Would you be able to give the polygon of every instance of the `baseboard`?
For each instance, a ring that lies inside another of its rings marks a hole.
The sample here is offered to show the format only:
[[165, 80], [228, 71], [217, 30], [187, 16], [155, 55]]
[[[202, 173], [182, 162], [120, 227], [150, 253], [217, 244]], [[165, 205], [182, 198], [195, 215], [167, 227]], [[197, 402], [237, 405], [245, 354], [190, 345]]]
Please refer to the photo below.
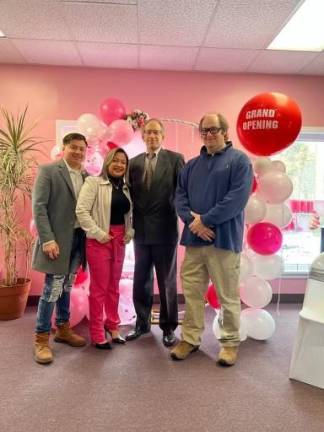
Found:
[[[281, 294], [280, 297], [280, 303], [302, 303], [304, 298], [304, 294]], [[38, 306], [39, 296], [38, 296], [33, 295], [28, 297], [27, 305], [30, 306]], [[178, 294], [178, 302], [179, 304], [183, 304], [185, 303], [183, 294]], [[273, 294], [272, 300], [271, 303], [276, 303], [278, 300], [278, 294]], [[159, 295], [155, 294], [153, 299], [154, 303], [159, 303]]]

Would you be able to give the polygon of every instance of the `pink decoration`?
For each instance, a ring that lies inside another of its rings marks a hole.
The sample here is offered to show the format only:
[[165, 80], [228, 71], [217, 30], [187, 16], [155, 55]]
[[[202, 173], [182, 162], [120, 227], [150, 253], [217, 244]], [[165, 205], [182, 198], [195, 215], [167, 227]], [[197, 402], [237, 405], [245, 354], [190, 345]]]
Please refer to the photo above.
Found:
[[115, 120], [115, 121], [111, 123], [110, 128], [109, 128], [112, 134], [111, 141], [115, 144], [122, 146], [120, 145], [125, 145], [129, 143], [134, 137], [134, 132], [132, 127], [127, 121], [123, 120]]
[[211, 307], [215, 309], [219, 309], [221, 307], [214, 284], [210, 284], [206, 293], [205, 296], [206, 301], [208, 302]]
[[103, 162], [103, 158], [100, 153], [96, 150], [91, 156], [86, 159], [84, 166], [87, 172], [91, 175], [92, 175], [96, 176], [100, 174], [102, 168]]
[[74, 285], [80, 285], [84, 283], [88, 278], [89, 276], [88, 272], [83, 270], [82, 267], [80, 267], [77, 273], [74, 283]]
[[[88, 302], [88, 297], [86, 291], [82, 289], [76, 289], [72, 288], [70, 295], [70, 326], [73, 327], [80, 323], [85, 316], [88, 315], [88, 311], [89, 307]], [[52, 317], [52, 328], [56, 328], [55, 320], [56, 316], [55, 310]]]
[[261, 222], [254, 225], [248, 230], [247, 237], [247, 241], [252, 250], [261, 255], [270, 255], [275, 253], [281, 248], [282, 242], [282, 233], [278, 227], [270, 223], [265, 222]]
[[110, 125], [113, 121], [126, 118], [126, 110], [124, 105], [119, 99], [113, 98], [107, 98], [101, 103], [100, 108], [101, 117], [104, 122], [108, 125]]

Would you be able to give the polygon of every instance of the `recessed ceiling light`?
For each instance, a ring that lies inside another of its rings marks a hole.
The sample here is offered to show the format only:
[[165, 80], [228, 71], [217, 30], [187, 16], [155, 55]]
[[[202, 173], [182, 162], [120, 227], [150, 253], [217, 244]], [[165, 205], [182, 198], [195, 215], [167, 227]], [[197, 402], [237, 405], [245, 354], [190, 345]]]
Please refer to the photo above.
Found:
[[0, 29], [0, 38], [3, 37], [5, 37], [5, 35]]
[[324, 48], [324, 27], [323, 23], [324, 11], [324, 0], [305, 0], [304, 2], [276, 37], [266, 49], [279, 50], [315, 51], [322, 51]]

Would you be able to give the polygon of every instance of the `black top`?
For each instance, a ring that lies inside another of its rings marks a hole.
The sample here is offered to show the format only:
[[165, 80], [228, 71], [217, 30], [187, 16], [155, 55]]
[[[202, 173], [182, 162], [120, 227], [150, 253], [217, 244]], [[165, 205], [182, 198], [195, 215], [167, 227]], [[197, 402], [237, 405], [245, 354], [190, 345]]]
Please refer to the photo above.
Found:
[[125, 214], [129, 212], [130, 208], [130, 203], [127, 197], [123, 191], [123, 183], [124, 185], [123, 179], [119, 179], [111, 177], [108, 177], [113, 187], [112, 191], [111, 212], [110, 225], [125, 225]]

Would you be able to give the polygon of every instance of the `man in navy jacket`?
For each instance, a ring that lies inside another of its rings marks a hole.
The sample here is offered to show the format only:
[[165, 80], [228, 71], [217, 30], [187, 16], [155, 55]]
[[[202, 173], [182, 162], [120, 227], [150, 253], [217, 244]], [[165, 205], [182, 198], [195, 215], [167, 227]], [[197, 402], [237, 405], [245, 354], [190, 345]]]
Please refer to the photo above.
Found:
[[219, 321], [221, 350], [219, 354], [218, 362], [223, 365], [233, 365], [236, 361], [240, 339], [239, 335], [240, 315], [240, 298], [238, 286], [240, 262], [240, 253], [242, 248], [244, 227], [243, 212], [251, 190], [253, 174], [250, 160], [242, 151], [234, 149], [231, 142], [227, 140], [228, 124], [225, 118], [220, 114], [211, 113], [204, 116], [200, 121], [199, 130], [204, 144], [199, 156], [189, 161], [180, 173], [176, 195], [176, 205], [177, 211], [184, 224], [181, 242], [187, 249], [181, 271], [182, 284], [184, 292], [186, 307], [185, 317], [182, 328], [182, 340], [171, 352], [171, 359], [182, 360], [198, 349], [201, 341], [201, 334], [204, 328], [204, 295], [211, 279], [217, 290], [222, 307]]

